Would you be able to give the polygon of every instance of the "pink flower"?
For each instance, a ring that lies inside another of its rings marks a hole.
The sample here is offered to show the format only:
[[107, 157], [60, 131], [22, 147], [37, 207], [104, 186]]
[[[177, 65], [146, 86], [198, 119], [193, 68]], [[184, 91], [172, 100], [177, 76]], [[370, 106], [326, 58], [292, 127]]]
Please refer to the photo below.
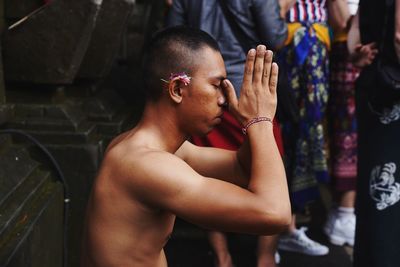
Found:
[[182, 73], [171, 73], [168, 81], [161, 79], [163, 81], [168, 83], [179, 80], [180, 81], [186, 86], [190, 84], [191, 78], [184, 72], [180, 72]]

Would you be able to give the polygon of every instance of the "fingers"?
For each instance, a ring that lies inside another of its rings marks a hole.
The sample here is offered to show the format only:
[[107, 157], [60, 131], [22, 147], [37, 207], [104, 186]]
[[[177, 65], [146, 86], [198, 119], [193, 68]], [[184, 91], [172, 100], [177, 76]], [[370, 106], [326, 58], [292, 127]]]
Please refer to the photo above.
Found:
[[264, 65], [263, 83], [263, 84], [267, 84], [270, 82], [271, 64], [272, 64], [273, 52], [269, 50], [267, 50], [265, 54]]
[[368, 46], [372, 49], [377, 49], [378, 47], [376, 42], [372, 42], [366, 45]]
[[269, 82], [269, 85], [270, 93], [274, 95], [275, 94], [276, 94], [277, 87], [278, 81], [278, 77], [279, 69], [277, 63], [275, 63], [275, 62], [271, 64], [271, 74]]
[[261, 84], [264, 72], [264, 65], [265, 59], [264, 61], [266, 51], [266, 47], [263, 45], [258, 45], [257, 47], [256, 60], [255, 58], [254, 69], [253, 82], [260, 84]]
[[362, 57], [363, 55], [366, 64], [369, 65], [372, 63], [375, 58], [376, 54], [378, 53], [378, 49], [376, 47], [376, 43], [371, 43], [364, 45], [361, 49]]
[[247, 55], [247, 59], [246, 60], [244, 73], [243, 84], [243, 88], [249, 88], [251, 85], [253, 77], [253, 73], [255, 57], [256, 53], [255, 49], [250, 49]]
[[236, 93], [232, 84], [228, 79], [224, 79], [222, 83], [222, 88], [226, 97], [227, 97], [227, 101], [229, 105], [230, 108], [236, 109], [238, 104], [238, 100], [236, 94]]

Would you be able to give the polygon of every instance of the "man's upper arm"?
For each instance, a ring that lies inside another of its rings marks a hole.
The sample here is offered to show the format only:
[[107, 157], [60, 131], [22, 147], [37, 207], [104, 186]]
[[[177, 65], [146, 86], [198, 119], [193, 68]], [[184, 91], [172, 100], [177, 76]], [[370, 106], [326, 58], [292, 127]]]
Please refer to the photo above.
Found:
[[253, 14], [256, 20], [256, 25], [259, 36], [262, 42], [268, 45], [270, 49], [275, 49], [283, 45], [287, 37], [287, 25], [284, 19], [280, 18], [280, 11], [278, 1], [272, 0], [255, 0], [253, 8]]
[[227, 181], [243, 187], [247, 186], [248, 179], [248, 175], [245, 174], [239, 163], [237, 156], [237, 152], [223, 149], [208, 147], [200, 147], [186, 141], [175, 154], [182, 159], [192, 168], [201, 175]]
[[130, 170], [133, 179], [129, 179], [132, 195], [141, 202], [153, 207], [168, 211], [188, 221], [206, 228], [228, 231], [243, 232], [258, 234], [266, 234], [275, 232], [279, 227], [274, 220], [273, 213], [268, 213], [268, 204], [261, 201], [252, 192], [227, 182], [202, 176], [196, 172], [186, 163], [174, 155], [166, 155], [167, 153], [156, 152], [151, 155], [143, 157], [135, 163], [135, 167]]

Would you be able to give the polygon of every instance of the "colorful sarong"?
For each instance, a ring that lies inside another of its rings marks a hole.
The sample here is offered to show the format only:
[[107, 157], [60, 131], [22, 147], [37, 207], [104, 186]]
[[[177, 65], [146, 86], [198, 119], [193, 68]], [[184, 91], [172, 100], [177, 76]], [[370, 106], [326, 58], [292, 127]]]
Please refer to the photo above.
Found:
[[[306, 204], [319, 196], [318, 182], [325, 182], [329, 181], [326, 142], [326, 132], [324, 122], [328, 99], [329, 81], [329, 64], [327, 39], [325, 35], [317, 34], [314, 24], [306, 23], [301, 24], [297, 23], [290, 43], [279, 52], [279, 63], [284, 64], [287, 71], [289, 86], [297, 102], [300, 114], [298, 124], [291, 122], [282, 123], [282, 132], [285, 148], [285, 162], [290, 183], [290, 187], [293, 209], [302, 210]], [[325, 26], [318, 24], [320, 28]]]
[[355, 107], [355, 82], [360, 73], [360, 69], [355, 67], [349, 60], [346, 41], [334, 43], [331, 55], [330, 67], [331, 69], [330, 83], [331, 88], [328, 112], [329, 114], [330, 126], [329, 133], [331, 145], [331, 163], [332, 169], [331, 173], [336, 191], [341, 192], [348, 191], [356, 189], [357, 164], [357, 129]]

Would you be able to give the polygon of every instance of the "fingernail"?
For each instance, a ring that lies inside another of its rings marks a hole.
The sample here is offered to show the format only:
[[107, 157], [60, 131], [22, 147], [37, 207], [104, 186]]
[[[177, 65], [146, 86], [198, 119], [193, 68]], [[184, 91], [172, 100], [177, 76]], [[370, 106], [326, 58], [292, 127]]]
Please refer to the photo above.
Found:
[[255, 49], [250, 49], [249, 51], [249, 55], [254, 56], [256, 52]]

